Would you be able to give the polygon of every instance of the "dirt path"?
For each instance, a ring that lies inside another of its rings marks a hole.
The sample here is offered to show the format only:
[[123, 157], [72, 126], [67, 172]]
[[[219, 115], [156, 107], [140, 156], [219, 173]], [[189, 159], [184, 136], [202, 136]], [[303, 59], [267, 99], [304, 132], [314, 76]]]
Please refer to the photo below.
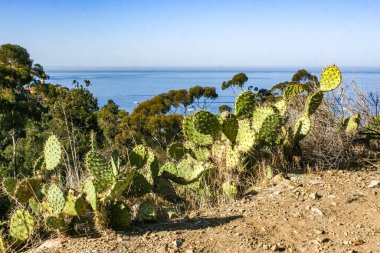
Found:
[[81, 252], [86, 253], [127, 252], [189, 252], [304, 252], [380, 252], [380, 186], [370, 188], [371, 180], [380, 180], [380, 171], [336, 172], [328, 171], [320, 174], [300, 175], [290, 176], [290, 181], [281, 177], [276, 177], [272, 180], [273, 186], [263, 189], [256, 195], [249, 196], [232, 204], [191, 213], [188, 219], [180, 219], [171, 223], [152, 224], [133, 229], [126, 234], [111, 231], [99, 238], [90, 239], [84, 238], [62, 239], [52, 248], [38, 251], [38, 252], [61, 253]]

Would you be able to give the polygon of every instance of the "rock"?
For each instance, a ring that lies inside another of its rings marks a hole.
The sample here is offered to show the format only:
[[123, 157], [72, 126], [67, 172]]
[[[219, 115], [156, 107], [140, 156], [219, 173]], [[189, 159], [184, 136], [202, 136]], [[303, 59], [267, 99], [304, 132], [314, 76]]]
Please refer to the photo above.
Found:
[[310, 183], [314, 185], [323, 184], [323, 181], [319, 179], [313, 179], [315, 180], [311, 180]]
[[372, 180], [368, 186], [368, 188], [372, 188], [379, 187], [380, 185], [380, 180]]
[[330, 239], [326, 237], [322, 238], [318, 238], [318, 241], [321, 243], [326, 243], [330, 241]]
[[314, 207], [312, 207], [311, 210], [312, 212], [321, 216], [325, 215], [324, 214], [321, 209]]
[[168, 219], [173, 220], [174, 219], [178, 219], [179, 217], [175, 212], [169, 211], [168, 213], [167, 211]]
[[36, 249], [36, 252], [40, 252], [46, 250], [46, 249], [50, 249], [60, 247], [63, 242], [65, 242], [65, 239], [61, 238], [56, 238], [54, 239], [50, 239], [46, 241], [42, 244]]
[[186, 253], [194, 253], [194, 250], [193, 249], [189, 249], [184, 252]]
[[325, 234], [325, 231], [324, 230], [316, 229], [315, 232], [317, 234]]
[[173, 244], [176, 248], [180, 248], [182, 245], [184, 241], [184, 239], [179, 238], [177, 240], [176, 238], [173, 242]]
[[309, 196], [311, 199], [316, 200], [320, 198], [321, 198], [321, 194], [320, 196], [319, 194], [315, 192], [316, 193], [311, 193]]
[[357, 239], [353, 240], [352, 244], [356, 246], [357, 246], [361, 245], [365, 243], [362, 239]]

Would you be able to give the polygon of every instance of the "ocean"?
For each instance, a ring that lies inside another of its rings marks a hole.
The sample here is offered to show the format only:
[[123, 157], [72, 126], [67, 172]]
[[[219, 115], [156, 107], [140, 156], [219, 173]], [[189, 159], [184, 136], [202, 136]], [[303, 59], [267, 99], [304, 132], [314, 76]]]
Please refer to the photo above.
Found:
[[[278, 83], [286, 81], [290, 81], [292, 76], [299, 68], [74, 68], [46, 68], [46, 72], [50, 77], [49, 83], [59, 84], [68, 87], [73, 87], [72, 82], [74, 80], [81, 82], [86, 79], [91, 81], [90, 91], [98, 98], [99, 106], [106, 104], [109, 99], [113, 100], [123, 109], [130, 112], [135, 108], [137, 104], [161, 93], [177, 89], [187, 89], [196, 85], [216, 87], [219, 97], [209, 105], [209, 110], [217, 112], [219, 106], [223, 104], [233, 106], [235, 94], [230, 91], [226, 91], [221, 90], [221, 83], [232, 78], [232, 76], [240, 72], [246, 73], [249, 79], [245, 87], [251, 86], [261, 88], [269, 88]], [[342, 68], [343, 76], [343, 86], [354, 82], [366, 92], [380, 92], [380, 67], [378, 68]], [[307, 68], [308, 71], [319, 77], [322, 68]]]

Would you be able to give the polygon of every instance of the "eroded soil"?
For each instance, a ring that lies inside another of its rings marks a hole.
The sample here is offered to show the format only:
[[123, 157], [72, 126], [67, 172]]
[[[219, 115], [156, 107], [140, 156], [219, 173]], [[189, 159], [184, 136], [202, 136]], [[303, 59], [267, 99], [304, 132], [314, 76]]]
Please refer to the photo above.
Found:
[[271, 180], [271, 185], [260, 190], [258, 194], [248, 196], [232, 204], [224, 205], [211, 209], [194, 211], [181, 218], [169, 222], [152, 224], [136, 227], [127, 232], [108, 231], [98, 238], [63, 238], [47, 241], [44, 245], [51, 248], [38, 247], [31, 252], [67, 253], [76, 252], [100, 253], [111, 252], [217, 252], [380, 252], [380, 190], [379, 185], [370, 188], [371, 180], [380, 180], [380, 171], [327, 171], [319, 174], [295, 175], [290, 175], [289, 179], [278, 176]]

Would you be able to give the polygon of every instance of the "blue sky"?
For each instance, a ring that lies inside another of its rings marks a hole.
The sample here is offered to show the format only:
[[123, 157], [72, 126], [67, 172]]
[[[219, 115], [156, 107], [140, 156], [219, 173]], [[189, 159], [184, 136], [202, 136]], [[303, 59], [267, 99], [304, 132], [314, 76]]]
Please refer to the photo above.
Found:
[[0, 0], [0, 44], [7, 43], [19, 44], [28, 49], [33, 59], [45, 66], [157, 66], [161, 67], [178, 66], [320, 66], [334, 63], [343, 66], [380, 66], [380, 1], [376, 0], [260, 0], [225, 0], [214, 1], [200, 0], [124, 0], [68, 0], [64, 1], [52, 0]]

